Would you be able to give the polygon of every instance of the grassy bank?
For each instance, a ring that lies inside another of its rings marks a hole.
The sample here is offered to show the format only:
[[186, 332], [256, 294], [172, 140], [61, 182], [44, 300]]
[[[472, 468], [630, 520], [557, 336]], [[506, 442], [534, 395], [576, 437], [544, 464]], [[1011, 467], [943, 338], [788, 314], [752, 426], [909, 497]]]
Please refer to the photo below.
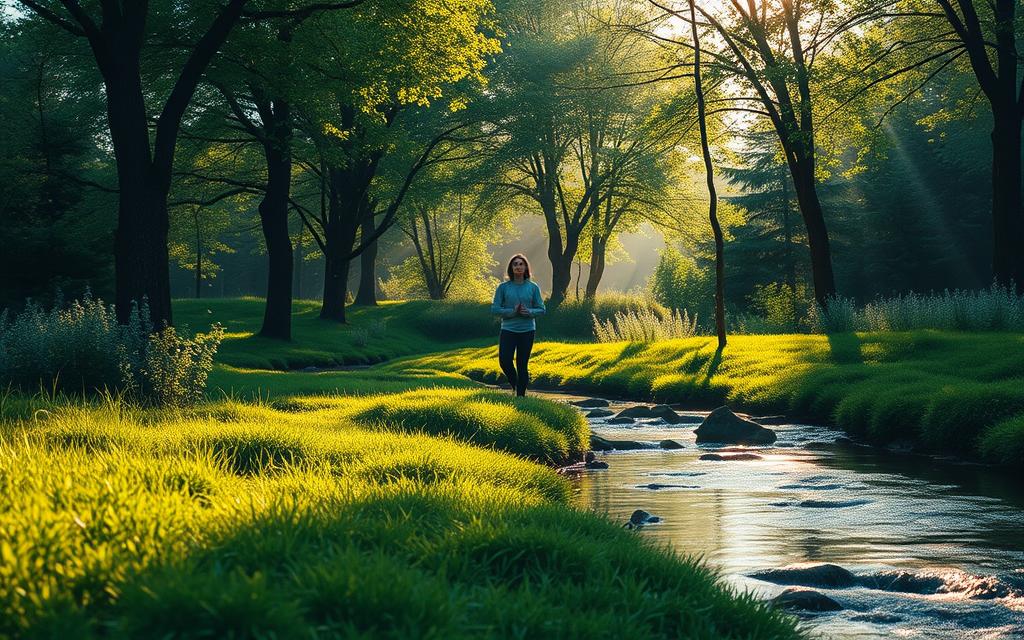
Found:
[[578, 413], [546, 402], [512, 403], [507, 395], [477, 390], [423, 390], [406, 396], [296, 397], [275, 403], [216, 402], [175, 414], [130, 409], [115, 402], [46, 407], [36, 398], [32, 420], [7, 420], [0, 429], [0, 609], [0, 636], [9, 637], [499, 637], [796, 638], [793, 620], [723, 588], [706, 568], [646, 544], [614, 523], [567, 506], [570, 485], [550, 469], [525, 458], [554, 462], [580, 452], [587, 431]]
[[[264, 300], [256, 298], [232, 299], [174, 300], [175, 324], [186, 331], [205, 331], [213, 321], [224, 325], [226, 334], [218, 355], [218, 362], [243, 369], [300, 369], [308, 366], [323, 367], [370, 364], [411, 354], [441, 351], [470, 344], [482, 346], [494, 341], [499, 331], [498, 320], [489, 314], [489, 306], [486, 302], [435, 301], [419, 300], [396, 302], [386, 301], [375, 307], [349, 306], [346, 311], [348, 323], [344, 325], [319, 319], [320, 302], [301, 299], [293, 303], [293, 339], [289, 344], [256, 336], [262, 324]], [[620, 311], [650, 308], [655, 314], [668, 314], [664, 308], [634, 296], [611, 294], [587, 301], [567, 302], [544, 318], [545, 336], [564, 341], [590, 341], [594, 339], [592, 316], [607, 320]]]
[[[592, 392], [708, 407], [727, 402], [736, 407], [759, 412], [782, 412], [833, 423], [876, 444], [907, 440], [926, 450], [973, 457], [1024, 468], [1024, 335], [919, 331], [831, 335], [733, 336], [724, 352], [718, 354], [713, 338], [696, 338], [647, 344], [610, 343], [581, 345], [545, 342], [536, 344], [530, 370], [538, 386], [567, 387]], [[393, 371], [432, 369], [492, 382], [499, 378], [495, 348], [489, 347], [408, 358], [384, 368]]]
[[202, 331], [215, 322], [222, 323], [226, 332], [217, 359], [219, 363], [243, 369], [275, 369], [279, 370], [369, 364], [405, 355], [445, 349], [455, 345], [466, 344], [497, 333], [497, 322], [488, 315], [485, 305], [477, 305], [475, 323], [454, 336], [443, 314], [452, 313], [468, 317], [460, 305], [453, 305], [450, 312], [427, 301], [385, 302], [376, 307], [348, 307], [346, 325], [319, 319], [320, 302], [301, 300], [293, 302], [292, 342], [261, 338], [257, 335], [262, 323], [264, 300], [255, 298], [178, 300], [174, 302], [175, 324], [187, 330]]

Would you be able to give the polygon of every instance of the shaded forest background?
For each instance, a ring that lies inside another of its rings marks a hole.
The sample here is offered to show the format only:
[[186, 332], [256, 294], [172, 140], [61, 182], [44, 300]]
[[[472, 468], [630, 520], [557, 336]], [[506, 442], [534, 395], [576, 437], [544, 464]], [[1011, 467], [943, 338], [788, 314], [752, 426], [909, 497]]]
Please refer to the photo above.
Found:
[[[882, 91], [824, 97], [818, 128], [835, 127], [822, 145], [818, 189], [828, 225], [837, 292], [860, 301], [912, 291], [986, 288], [992, 281], [991, 116], [967, 66], [952, 64], [919, 85], [920, 76], [900, 75]], [[90, 61], [87, 45], [22, 7], [8, 12], [0, 38], [0, 74], [5, 89], [0, 104], [0, 211], [2, 230], [0, 306], [20, 306], [26, 298], [51, 300], [59, 288], [67, 298], [81, 296], [87, 288], [104, 299], [115, 299], [114, 236], [118, 221], [117, 174], [110, 147], [102, 79]], [[228, 151], [218, 142], [241, 129], [239, 111], [225, 85], [254, 86], [234, 58], [262, 46], [255, 36], [243, 30], [214, 61], [185, 116], [168, 203], [172, 297], [265, 295], [268, 287], [266, 242], [260, 226], [261, 189], [230, 190], [231, 179], [212, 186], [195, 178], [202, 166], [221, 176], [249, 175], [262, 184], [267, 169], [251, 151]], [[810, 297], [806, 240], [795, 192], [775, 135], [759, 123], [727, 116], [720, 117], [713, 138], [722, 197], [730, 206], [726, 263], [727, 303], [731, 309], [757, 310], [759, 291], [783, 284]], [[481, 283], [463, 295], [483, 297], [513, 251], [526, 251], [547, 294], [553, 272], [545, 253], [549, 242], [536, 202], [503, 193], [495, 176], [506, 176], [517, 161], [486, 136], [488, 128], [477, 125], [464, 158], [453, 168], [423, 173], [395, 216], [414, 221], [418, 206], [444, 210], [441, 218], [452, 219], [455, 206], [489, 210], [484, 223], [472, 229], [476, 244], [461, 259], [470, 261], [458, 277]], [[706, 310], [713, 290], [708, 274], [715, 255], [704, 224], [692, 138], [676, 141], [676, 164], [648, 181], [667, 181], [648, 195], [656, 202], [611, 235], [607, 270], [598, 290], [646, 290], [656, 264], [678, 260], [681, 270], [693, 269], [693, 287], [680, 291], [672, 306]], [[464, 54], [475, 59], [434, 94], [395, 107], [395, 112], [418, 111], [398, 136], [376, 144], [395, 145], [415, 138], [428, 121], [460, 112], [487, 122], [475, 104], [494, 109], [495, 86], [519, 87], [548, 81], [536, 67], [502, 62], [519, 55], [520, 21], [535, 10], [525, 6], [481, 3], [470, 10], [478, 21], [468, 26], [493, 38], [495, 43]], [[288, 232], [293, 248], [293, 296], [322, 298], [326, 263], [298, 209], [317, 210], [326, 196], [311, 180], [323, 148], [314, 125], [296, 149]], [[429, 291], [408, 282], [414, 249], [400, 222], [382, 234], [368, 263], [365, 255], [348, 257], [347, 290], [356, 294], [368, 266], [377, 298], [426, 296]], [[592, 70], [593, 52], [609, 45], [587, 36], [528, 51], [537, 60], [555, 60], [569, 68], [585, 57], [590, 75], [571, 74], [579, 89], [610, 87], [608, 69]], [[606, 28], [623, 17], [600, 2], [538, 9], [533, 19], [563, 21], [585, 15]], [[166, 59], [158, 45], [143, 59], [142, 75], [155, 96], [167, 91]], [[587, 247], [574, 256], [568, 298], [584, 295], [593, 259]], [[374, 177], [375, 200], [388, 201], [405, 169], [389, 167]], [[402, 60], [421, 60], [425, 51], [398, 53], [380, 76], [361, 80], [401, 84]], [[849, 44], [830, 61], [836, 69], [857, 68], [856, 47]], [[654, 68], [665, 51], [651, 49], [631, 63]], [[347, 131], [359, 128], [337, 113], [320, 118]], [[284, 87], [298, 106], [306, 84]], [[353, 242], [374, 233], [372, 214]], [[241, 110], [252, 117], [260, 107], [251, 97]], [[846, 84], [861, 90], [873, 71]], [[593, 223], [583, 234], [582, 248], [599, 229]], [[571, 43], [589, 42], [589, 53], [572, 50]], [[386, 106], [363, 107], [390, 119]], [[425, 86], [420, 78], [403, 78], [411, 86]], [[310, 111], [295, 120], [316, 120]], [[684, 93], [679, 83], [666, 93]], [[469, 106], [453, 110], [453, 100]], [[870, 29], [855, 36], [869, 40]]]

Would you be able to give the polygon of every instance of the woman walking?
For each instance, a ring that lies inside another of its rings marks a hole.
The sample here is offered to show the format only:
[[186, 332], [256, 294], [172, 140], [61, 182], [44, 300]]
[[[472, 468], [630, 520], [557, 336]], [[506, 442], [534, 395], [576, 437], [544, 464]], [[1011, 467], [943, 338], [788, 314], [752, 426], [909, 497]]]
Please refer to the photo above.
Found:
[[531, 280], [529, 263], [523, 254], [516, 254], [511, 259], [507, 268], [508, 279], [497, 287], [491, 307], [491, 312], [502, 317], [499, 344], [499, 364], [507, 379], [518, 396], [525, 396], [529, 380], [528, 363], [534, 340], [536, 328], [535, 316], [545, 313], [545, 309], [539, 286]]

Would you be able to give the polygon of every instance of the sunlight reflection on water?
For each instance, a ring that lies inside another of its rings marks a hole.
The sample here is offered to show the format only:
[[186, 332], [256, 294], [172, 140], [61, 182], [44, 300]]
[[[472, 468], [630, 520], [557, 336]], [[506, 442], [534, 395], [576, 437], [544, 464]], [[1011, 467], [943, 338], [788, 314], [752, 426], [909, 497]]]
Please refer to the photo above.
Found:
[[576, 481], [578, 503], [624, 523], [636, 508], [663, 518], [660, 523], [643, 527], [641, 534], [687, 555], [698, 556], [722, 570], [729, 583], [771, 598], [787, 587], [746, 577], [753, 571], [801, 563], [835, 563], [866, 579], [898, 570], [920, 579], [941, 575], [941, 593], [890, 591], [858, 585], [840, 589], [814, 588], [841, 603], [844, 610], [807, 618], [817, 635], [850, 638], [893, 637], [922, 638], [1024, 638], [1024, 494], [1020, 488], [982, 468], [837, 443], [840, 432], [816, 426], [790, 425], [776, 427], [780, 440], [771, 447], [729, 447], [727, 451], [756, 453], [761, 460], [699, 461], [700, 454], [719, 450], [694, 443], [693, 425], [669, 425], [644, 420], [633, 425], [606, 425], [606, 419], [593, 419], [593, 432], [606, 438], [655, 442], [670, 438], [685, 445], [681, 451], [648, 450], [602, 454], [610, 469], [584, 472]]

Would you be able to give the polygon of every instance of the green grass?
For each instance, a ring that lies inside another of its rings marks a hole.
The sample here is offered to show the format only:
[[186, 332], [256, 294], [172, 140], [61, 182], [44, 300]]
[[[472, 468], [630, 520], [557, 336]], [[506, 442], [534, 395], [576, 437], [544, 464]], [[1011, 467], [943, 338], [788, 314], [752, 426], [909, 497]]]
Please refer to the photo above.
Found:
[[[262, 338], [256, 335], [261, 326], [264, 300], [256, 298], [174, 300], [175, 325], [186, 332], [205, 331], [214, 321], [224, 325], [226, 334], [218, 355], [218, 362], [242, 369], [300, 369], [308, 366], [327, 367], [376, 363], [411, 354], [444, 351], [459, 346], [488, 344], [496, 340], [500, 324], [489, 312], [489, 304], [485, 302], [439, 302], [423, 300], [381, 303], [376, 307], [348, 306], [346, 324], [321, 320], [319, 316], [320, 302], [300, 299], [293, 303], [292, 342], [284, 342]], [[541, 336], [567, 341], [589, 341], [593, 339], [592, 313], [605, 321], [621, 310], [637, 310], [649, 307], [661, 316], [667, 313], [664, 308], [634, 296], [614, 294], [587, 301], [567, 302], [541, 320]]]
[[[1024, 335], [1007, 333], [916, 332], [831, 335], [732, 336], [724, 353], [718, 353], [713, 339], [703, 337], [646, 344], [612, 343], [581, 345], [545, 342], [536, 344], [530, 367], [536, 384], [547, 387], [566, 387], [587, 392], [709, 407], [727, 402], [742, 409], [760, 412], [785, 412], [816, 420], [829, 421], [877, 444], [906, 439], [927, 450], [971, 456], [998, 463], [1021, 465], [1024, 431], [1020, 426], [1024, 413]], [[435, 370], [492, 382], [499, 379], [495, 347], [486, 347], [406, 358], [383, 367], [382, 371]]]
[[[798, 638], [794, 620], [723, 587], [707, 567], [656, 548], [601, 517], [568, 506], [570, 484], [551, 470], [522, 458], [553, 459], [580, 442], [580, 414], [541, 401], [511, 404], [507, 395], [471, 390], [420, 391], [418, 399], [375, 396], [294, 398], [287, 406], [224, 400], [179, 413], [132, 409], [112, 400], [65, 405], [36, 397], [34, 419], [4, 422], [0, 437], [0, 637], [373, 637], [474, 638], [485, 637]], [[501, 425], [516, 425], [517, 437], [490, 441]], [[411, 405], [414, 413], [393, 415], [386, 408]]]
[[[376, 363], [404, 355], [441, 350], [452, 344], [465, 344], [498, 334], [498, 323], [489, 314], [487, 305], [450, 304], [443, 307], [433, 307], [429, 301], [385, 302], [376, 307], [350, 306], [347, 310], [347, 325], [319, 319], [320, 302], [299, 299], [293, 303], [292, 341], [288, 343], [256, 336], [262, 324], [263, 300], [255, 298], [236, 299], [174, 300], [175, 324], [186, 331], [203, 331], [216, 321], [224, 325], [226, 334], [217, 357], [218, 362], [244, 369], [300, 369], [307, 366], [327, 367]], [[452, 340], [452, 326], [446, 313], [456, 314], [460, 329], [457, 342]]]

